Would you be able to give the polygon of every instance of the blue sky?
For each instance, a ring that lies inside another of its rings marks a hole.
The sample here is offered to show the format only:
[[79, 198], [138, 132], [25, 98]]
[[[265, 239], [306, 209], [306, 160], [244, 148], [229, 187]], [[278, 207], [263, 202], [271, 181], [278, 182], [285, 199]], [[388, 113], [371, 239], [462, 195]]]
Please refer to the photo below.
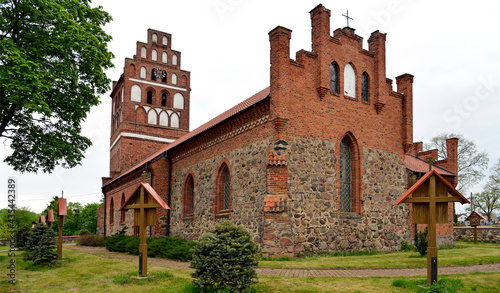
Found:
[[[426, 141], [439, 132], [458, 132], [475, 141], [479, 149], [489, 154], [491, 166], [500, 159], [500, 137], [498, 127], [500, 123], [500, 41], [497, 30], [500, 25], [500, 1], [478, 1], [470, 2], [413, 0], [361, 1], [339, 1], [328, 0], [320, 2], [331, 11], [331, 30], [346, 26], [346, 19], [342, 16], [348, 8], [351, 18], [350, 24], [364, 40], [364, 48], [371, 32], [377, 29], [387, 34], [386, 52], [387, 77], [392, 79], [405, 72], [414, 75], [414, 141]], [[115, 68], [108, 70], [108, 76], [116, 81], [123, 70], [124, 58], [134, 56], [136, 41], [146, 41], [147, 28], [152, 28], [172, 34], [172, 48], [182, 52], [181, 68], [191, 71], [191, 130], [269, 85], [269, 47], [268, 32], [278, 25], [292, 29], [291, 58], [300, 49], [310, 50], [310, 10], [320, 3], [312, 1], [215, 0], [171, 1], [150, 0], [136, 1], [108, 1], [93, 1], [93, 6], [102, 5], [115, 19], [104, 28], [114, 38], [109, 46], [115, 57]], [[0, 190], [7, 190], [6, 179], [13, 176], [18, 181], [18, 203], [40, 213], [53, 196], [65, 195], [70, 202], [92, 203], [100, 200], [101, 177], [109, 174], [109, 131], [111, 100], [108, 93], [102, 96], [102, 104], [93, 108], [84, 126], [84, 132], [94, 141], [81, 166], [69, 170], [57, 168], [53, 174], [19, 174], [1, 162], [1, 175]], [[482, 190], [484, 181], [469, 190], [476, 192]], [[0, 199], [0, 209], [7, 205], [6, 196]], [[9, 150], [4, 147], [0, 157], [4, 159]]]

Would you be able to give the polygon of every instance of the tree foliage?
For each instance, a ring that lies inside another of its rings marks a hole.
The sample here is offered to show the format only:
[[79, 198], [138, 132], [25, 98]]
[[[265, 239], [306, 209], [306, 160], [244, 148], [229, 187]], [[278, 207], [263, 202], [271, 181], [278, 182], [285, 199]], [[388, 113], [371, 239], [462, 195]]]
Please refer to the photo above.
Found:
[[471, 198], [471, 205], [466, 209], [470, 212], [476, 210], [484, 214], [488, 219], [491, 223], [491, 217], [495, 210], [500, 210], [500, 159], [493, 167], [490, 174], [489, 179], [485, 186], [483, 191], [479, 193], [474, 194]]
[[24, 226], [32, 227], [32, 221], [38, 221], [39, 215], [32, 211], [31, 211], [29, 207], [16, 207], [15, 211], [15, 215], [14, 226], [12, 230], [10, 221], [8, 209], [4, 209], [0, 210], [0, 238], [7, 238], [11, 237], [12, 232], [17, 229]]
[[55, 263], [58, 256], [55, 250], [57, 248], [55, 236], [57, 236], [53, 230], [42, 224], [38, 224], [29, 232], [25, 247], [24, 260], [34, 261], [34, 265], [51, 265]]
[[257, 244], [253, 241], [249, 232], [240, 226], [236, 226], [229, 221], [226, 221], [222, 224], [218, 225], [212, 230], [201, 236], [197, 244], [193, 250], [193, 258], [190, 266], [196, 270], [192, 275], [195, 286], [203, 288], [228, 289], [232, 292], [241, 292], [254, 283], [257, 276], [255, 270], [258, 263], [255, 257], [259, 250]]
[[[63, 236], [71, 236], [78, 235], [79, 231], [83, 229], [86, 229], [95, 234], [97, 229], [97, 210], [100, 205], [99, 203], [90, 203], [85, 205], [85, 208], [79, 203], [67, 202], [67, 214], [65, 217], [65, 223], [63, 227]], [[58, 205], [58, 198], [56, 195], [47, 206], [46, 210], [52, 209], [54, 213], [54, 222], [52, 225], [52, 229], [57, 233], [59, 228]]]
[[483, 172], [487, 169], [489, 160], [487, 153], [479, 151], [474, 141], [465, 138], [462, 134], [456, 133], [442, 133], [431, 139], [430, 143], [425, 145], [425, 149], [438, 149], [438, 159], [445, 159], [447, 155], [446, 139], [453, 138], [458, 138], [458, 148], [457, 152], [458, 156], [458, 181], [457, 190], [464, 193], [472, 186], [478, 183], [484, 176]]
[[84, 155], [84, 151], [92, 144], [89, 139], [81, 135], [81, 125], [91, 107], [99, 104], [99, 96], [109, 88], [110, 82], [103, 70], [112, 67], [111, 60], [113, 56], [108, 50], [107, 43], [112, 39], [101, 28], [112, 19], [101, 7], [91, 8], [89, 0], [0, 0], [0, 136], [9, 141], [12, 152], [5, 160], [14, 170], [22, 172], [36, 172], [41, 169], [45, 172], [52, 172], [57, 164], [67, 169], [79, 165]]

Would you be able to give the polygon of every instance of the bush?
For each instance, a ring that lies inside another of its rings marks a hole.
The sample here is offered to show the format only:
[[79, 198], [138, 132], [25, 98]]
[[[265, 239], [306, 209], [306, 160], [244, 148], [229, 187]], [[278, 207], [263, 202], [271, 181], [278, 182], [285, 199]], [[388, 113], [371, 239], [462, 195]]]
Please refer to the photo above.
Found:
[[202, 236], [193, 250], [193, 257], [190, 267], [196, 270], [192, 273], [194, 285], [201, 288], [226, 289], [239, 292], [243, 291], [252, 284], [256, 282], [257, 275], [254, 269], [259, 264], [255, 257], [258, 252], [258, 245], [252, 240], [249, 232], [240, 226], [236, 226], [229, 221], [226, 221], [222, 224], [217, 226], [212, 230]]
[[116, 234], [106, 238], [106, 243], [105, 245], [107, 250], [112, 251], [116, 251], [115, 247], [118, 242], [122, 240], [128, 236], [121, 234]]
[[427, 235], [428, 237], [428, 228], [426, 227], [424, 231], [417, 231], [415, 234], [415, 247], [422, 257], [423, 256], [427, 254], [428, 242]]
[[89, 230], [85, 229], [81, 229], [78, 234], [79, 236], [88, 235], [86, 234], [91, 234], [91, 232]]
[[78, 245], [85, 246], [105, 246], [105, 239], [104, 237], [100, 235], [89, 234], [85, 234], [81, 236], [76, 240], [78, 244]]
[[27, 226], [24, 226], [16, 230], [14, 234], [16, 247], [20, 249], [24, 249], [25, 246], [27, 241], [27, 237], [31, 229]]
[[54, 250], [57, 248], [56, 241], [55, 236], [56, 238], [55, 232], [50, 228], [42, 224], [38, 224], [29, 232], [26, 243], [25, 248], [24, 260], [34, 261], [34, 265], [53, 265], [56, 261], [58, 257], [57, 252]]

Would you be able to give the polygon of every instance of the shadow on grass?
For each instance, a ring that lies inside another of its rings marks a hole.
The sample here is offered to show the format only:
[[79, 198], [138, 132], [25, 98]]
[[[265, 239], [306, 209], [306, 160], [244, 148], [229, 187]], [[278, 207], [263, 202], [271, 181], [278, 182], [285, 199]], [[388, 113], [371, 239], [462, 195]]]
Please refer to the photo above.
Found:
[[392, 286], [411, 290], [415, 292], [420, 292], [445, 293], [451, 293], [456, 292], [464, 287], [464, 283], [460, 280], [450, 279], [444, 278], [435, 283], [430, 286], [427, 286], [427, 280], [407, 280], [404, 278], [398, 278], [392, 282]]

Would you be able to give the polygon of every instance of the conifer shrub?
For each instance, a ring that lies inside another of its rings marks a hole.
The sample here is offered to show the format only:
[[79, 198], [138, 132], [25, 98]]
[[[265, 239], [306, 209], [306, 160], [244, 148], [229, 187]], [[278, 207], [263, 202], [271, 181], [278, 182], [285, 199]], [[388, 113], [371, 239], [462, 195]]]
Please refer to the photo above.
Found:
[[20, 249], [24, 249], [26, 244], [27, 238], [28, 235], [31, 229], [27, 226], [23, 226], [21, 227], [15, 231], [14, 235], [16, 247]]
[[428, 242], [428, 229], [427, 227], [422, 231], [417, 231], [414, 238], [416, 250], [420, 253], [421, 256], [423, 256], [427, 254]]
[[223, 290], [228, 289], [232, 292], [241, 292], [256, 282], [257, 277], [255, 267], [259, 264], [256, 259], [256, 255], [259, 251], [258, 246], [252, 239], [250, 233], [241, 226], [236, 226], [229, 221], [226, 221], [207, 233], [201, 236], [193, 250], [193, 257], [190, 267], [196, 270], [192, 274], [194, 286], [204, 289], [212, 288], [210, 289]]
[[37, 224], [28, 234], [27, 239], [25, 246], [24, 260], [33, 261], [35, 265], [45, 265], [49, 266], [54, 264], [57, 260], [58, 256], [56, 250], [57, 246], [56, 241], [56, 236], [54, 231], [50, 228], [45, 225], [41, 224]]

